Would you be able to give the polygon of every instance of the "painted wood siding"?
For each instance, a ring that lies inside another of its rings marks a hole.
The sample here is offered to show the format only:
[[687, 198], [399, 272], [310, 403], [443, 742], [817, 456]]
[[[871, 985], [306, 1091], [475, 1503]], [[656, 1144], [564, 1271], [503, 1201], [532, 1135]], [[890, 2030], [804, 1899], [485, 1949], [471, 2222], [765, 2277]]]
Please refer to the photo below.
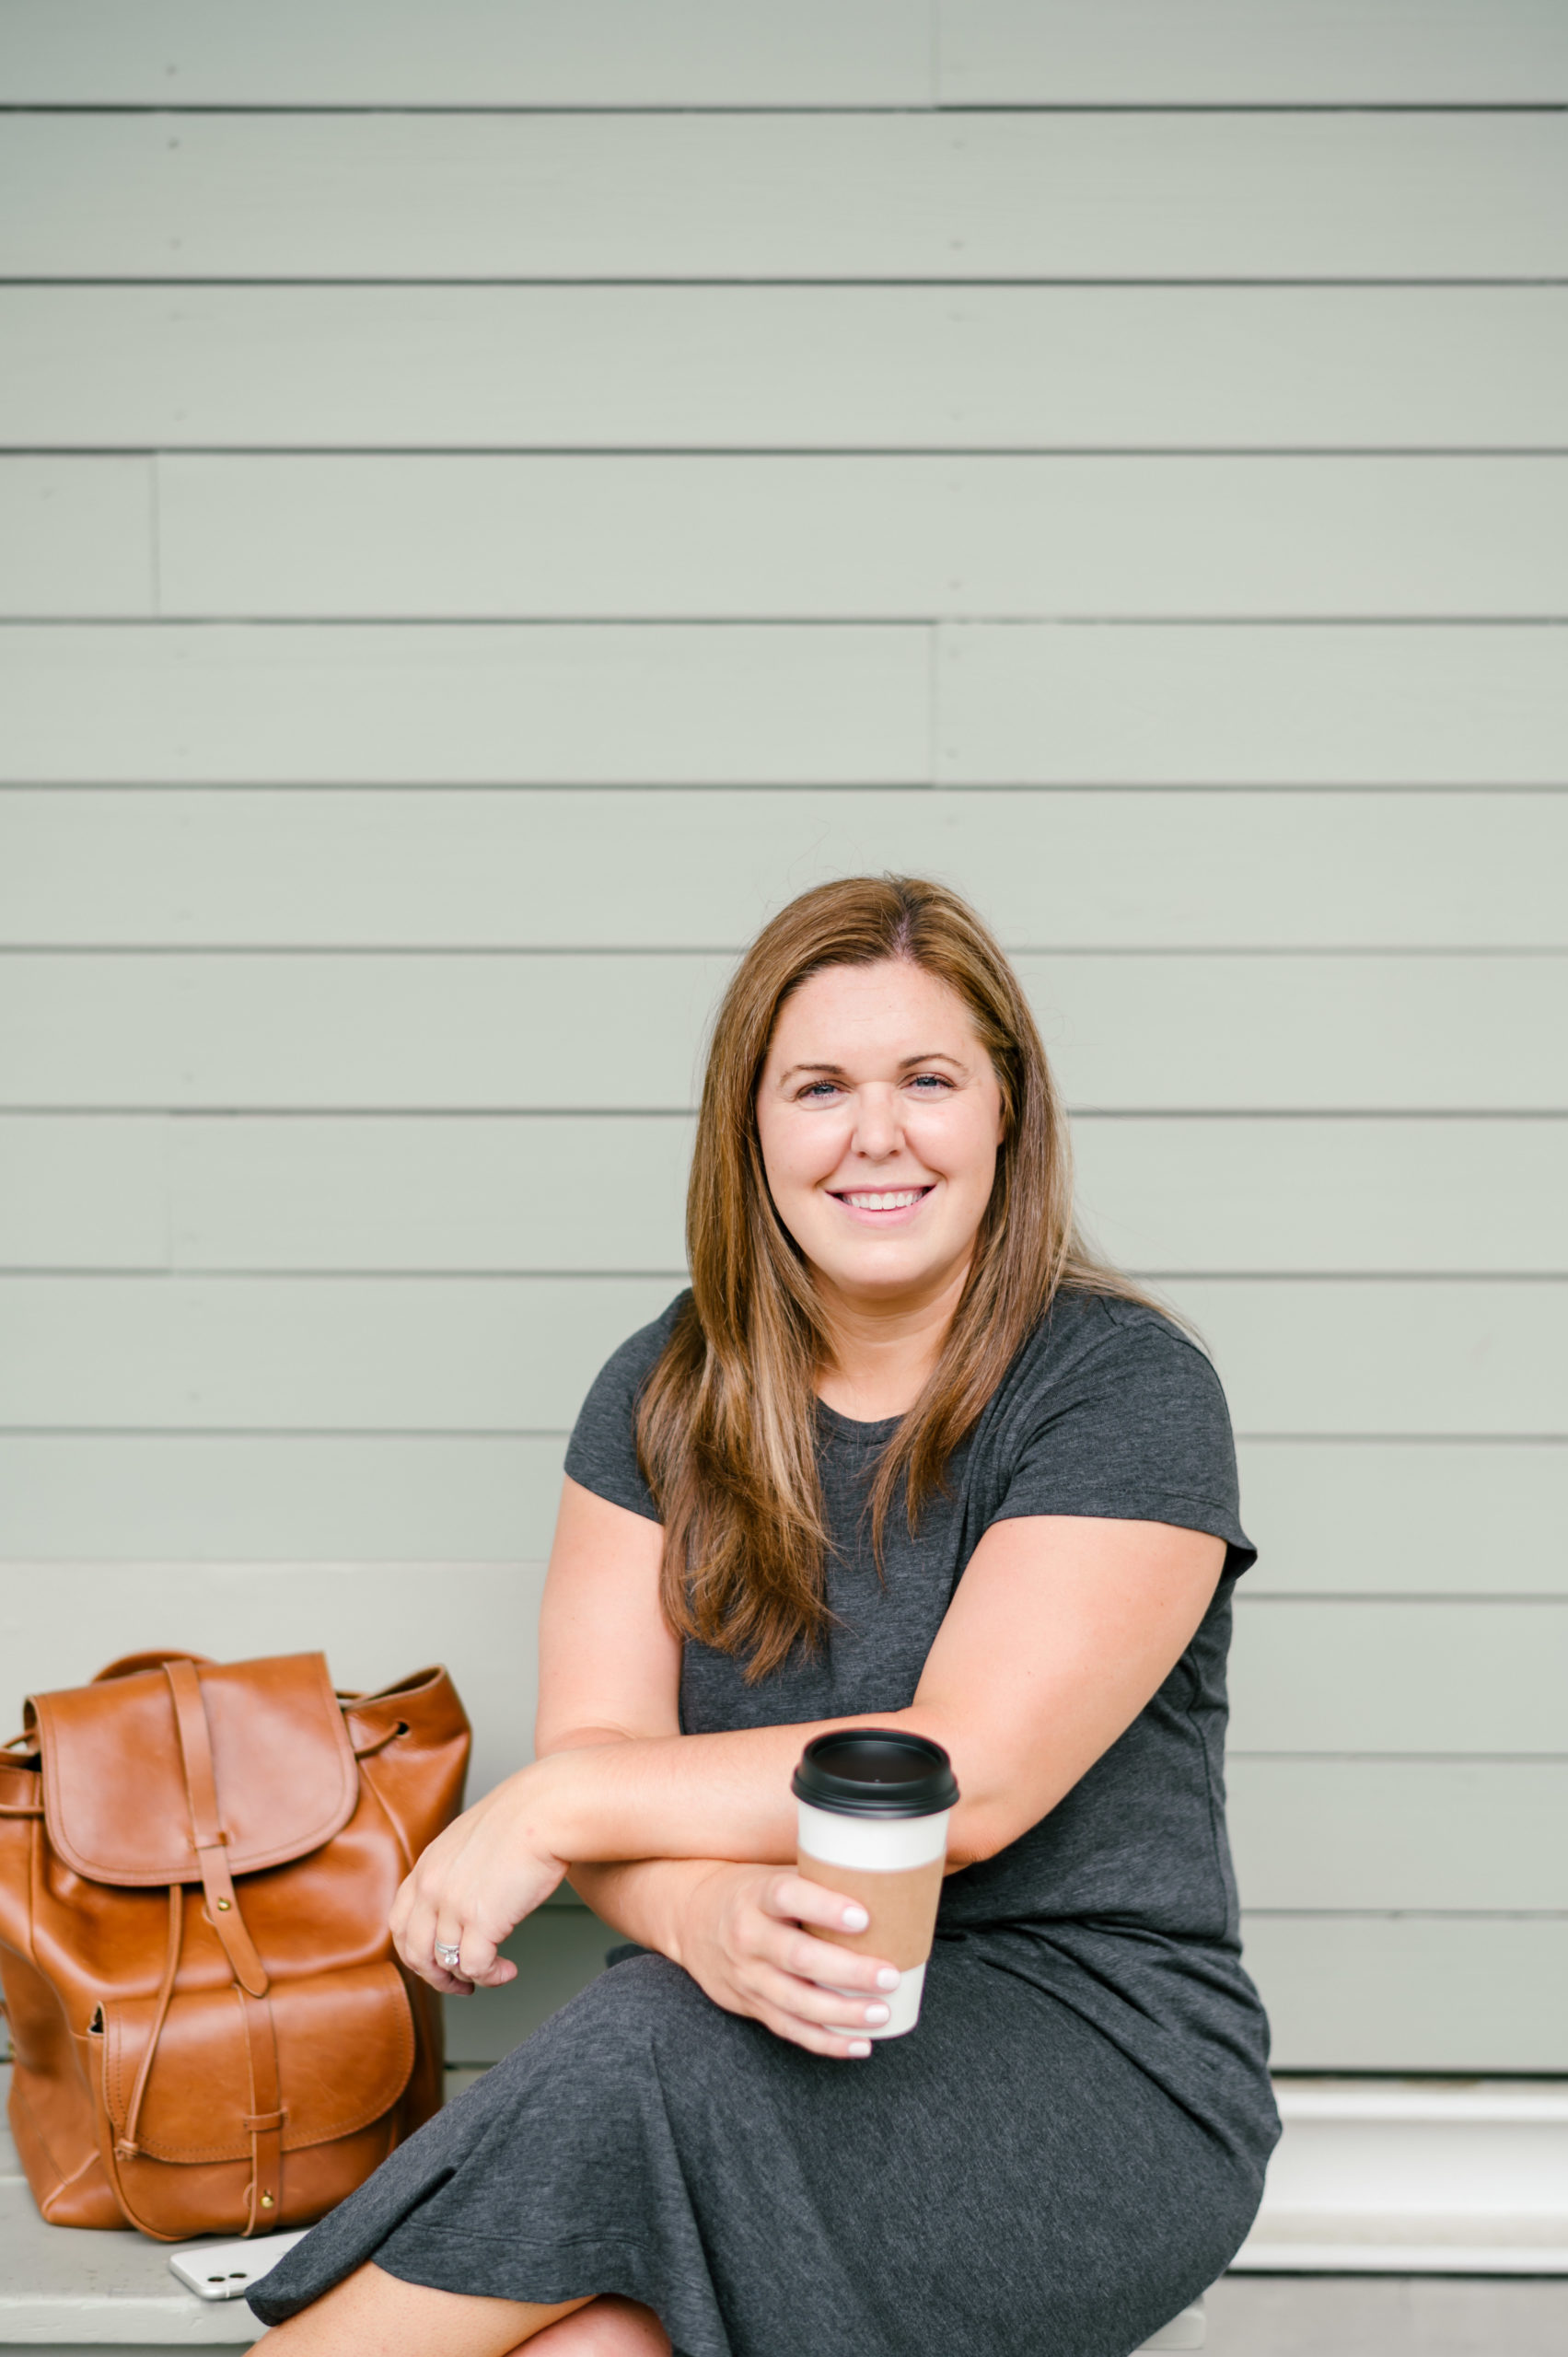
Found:
[[[222, 1655], [319, 1643], [355, 1684], [447, 1657], [473, 1709], [482, 1785], [527, 1755], [537, 1601], [566, 1430], [596, 1365], [681, 1282], [680, 1201], [703, 1027], [734, 956], [765, 913], [818, 877], [868, 866], [935, 871], [972, 894], [1016, 956], [1073, 1102], [1084, 1209], [1103, 1244], [1196, 1318], [1228, 1384], [1260, 1565], [1238, 1596], [1231, 1785], [1249, 1948], [1285, 2067], [1563, 2070], [1568, 1709], [1568, 14], [1549, 0], [961, 0], [361, 1], [9, 0], [0, 32], [0, 1647], [12, 1688], [71, 1681], [158, 1637]], [[460, 2054], [493, 2054], [593, 1968], [598, 1928], [563, 1908], [529, 1927], [516, 1990], [458, 2014]]]

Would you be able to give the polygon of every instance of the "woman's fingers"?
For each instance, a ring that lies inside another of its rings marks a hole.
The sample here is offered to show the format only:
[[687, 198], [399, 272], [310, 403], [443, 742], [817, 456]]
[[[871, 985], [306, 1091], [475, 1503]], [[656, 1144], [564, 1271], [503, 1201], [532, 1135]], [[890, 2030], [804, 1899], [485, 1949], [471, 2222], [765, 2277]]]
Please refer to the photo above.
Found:
[[837, 2029], [847, 2036], [859, 2037], [868, 2028], [880, 2027], [889, 2018], [889, 2003], [873, 1993], [866, 1996], [852, 1995], [789, 1975], [764, 1962], [755, 1967], [755, 1992], [761, 2002], [806, 2025], [818, 2028]]
[[784, 2008], [757, 2000], [753, 2015], [772, 2034], [810, 2052], [834, 2060], [864, 2059], [871, 2053], [871, 2042], [863, 2031], [818, 2024]]
[[798, 1927], [813, 1925], [854, 1935], [866, 1931], [870, 1918], [860, 1904], [794, 1873], [780, 1875], [764, 1890], [760, 1902], [761, 1912], [781, 1936], [766, 1939], [764, 1952], [785, 1970], [805, 1978], [871, 1991], [897, 1987], [899, 1973], [885, 1958], [818, 1940]]
[[393, 1945], [400, 1958], [409, 1969], [443, 1993], [465, 1993], [471, 1986], [465, 1978], [441, 1966], [435, 1956], [436, 1938], [448, 1938], [450, 1934], [438, 1931], [434, 1910], [426, 1904], [416, 1900], [406, 1911], [400, 1925], [394, 1917]]
[[764, 1889], [760, 1902], [764, 1911], [782, 1921], [810, 1922], [824, 1928], [856, 1933], [865, 1932], [870, 1920], [866, 1911], [858, 1902], [795, 1873], [784, 1873], [776, 1876]]
[[888, 1960], [838, 1946], [795, 1927], [772, 1925], [759, 1945], [759, 1953], [778, 1969], [801, 1980], [864, 1992], [867, 1999], [878, 1998], [897, 1988], [900, 1975]]

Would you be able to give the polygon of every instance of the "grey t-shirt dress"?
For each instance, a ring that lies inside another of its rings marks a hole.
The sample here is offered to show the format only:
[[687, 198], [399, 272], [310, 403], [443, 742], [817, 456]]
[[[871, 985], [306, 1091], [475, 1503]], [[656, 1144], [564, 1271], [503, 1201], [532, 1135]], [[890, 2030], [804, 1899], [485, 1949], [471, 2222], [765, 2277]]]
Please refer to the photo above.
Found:
[[[281, 2321], [367, 2259], [411, 2283], [545, 2304], [613, 2291], [655, 2308], [684, 2357], [1124, 2357], [1220, 2273], [1251, 2224], [1278, 2126], [1267, 2071], [1267, 2023], [1240, 1962], [1236, 1894], [1224, 1821], [1225, 1669], [1234, 1580], [1255, 1558], [1238, 1519], [1234, 1449], [1220, 1382], [1201, 1350], [1152, 1309], [1065, 1292], [1021, 1351], [912, 1537], [896, 1507], [878, 1577], [863, 1514], [869, 1470], [892, 1429], [820, 1411], [822, 1482], [835, 1549], [826, 1585], [837, 1623], [822, 1649], [749, 1688], [736, 1660], [688, 1642], [679, 1689], [682, 1729], [693, 1733], [896, 1712], [910, 1703], [947, 1603], [984, 1529], [1003, 1518], [1058, 1515], [1160, 1520], [1225, 1538], [1226, 1573], [1190, 1648], [1146, 1708], [1057, 1808], [995, 1857], [947, 1878], [918, 2029], [854, 2062], [820, 2059], [716, 2006], [669, 1960], [633, 1949], [427, 2126], [285, 2259], [250, 2300], [264, 2322]], [[574, 1480], [633, 1512], [657, 1518], [633, 1446], [635, 1398], [668, 1336], [673, 1307], [614, 1354], [589, 1392], [565, 1460]]]

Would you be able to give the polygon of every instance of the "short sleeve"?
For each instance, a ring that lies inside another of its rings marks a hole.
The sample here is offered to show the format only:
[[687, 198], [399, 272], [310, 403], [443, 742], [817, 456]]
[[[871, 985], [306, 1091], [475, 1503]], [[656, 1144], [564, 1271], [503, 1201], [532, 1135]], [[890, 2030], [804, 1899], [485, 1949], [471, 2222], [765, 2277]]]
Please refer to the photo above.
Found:
[[569, 1440], [563, 1469], [569, 1478], [598, 1495], [656, 1522], [660, 1519], [658, 1509], [638, 1463], [635, 1433], [637, 1407], [642, 1388], [668, 1342], [677, 1312], [687, 1296], [682, 1294], [659, 1318], [632, 1336], [607, 1362], [589, 1388]]
[[1159, 1521], [1214, 1534], [1226, 1542], [1225, 1574], [1235, 1576], [1250, 1568], [1258, 1553], [1241, 1526], [1236, 1454], [1228, 1412], [1219, 1376], [1203, 1353], [1166, 1318], [1141, 1306], [1100, 1300], [1057, 1351], [1049, 1333], [1011, 1408], [1001, 1500], [989, 1520], [1051, 1515]]

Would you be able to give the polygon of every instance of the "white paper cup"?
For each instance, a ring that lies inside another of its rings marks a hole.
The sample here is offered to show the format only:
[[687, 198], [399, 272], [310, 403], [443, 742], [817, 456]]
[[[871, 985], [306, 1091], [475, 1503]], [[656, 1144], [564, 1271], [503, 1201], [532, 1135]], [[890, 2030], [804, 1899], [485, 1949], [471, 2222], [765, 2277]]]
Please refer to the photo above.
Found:
[[854, 1934], [811, 1926], [816, 1937], [887, 1960], [900, 1968], [900, 1983], [893, 1991], [839, 1991], [857, 2004], [880, 1996], [889, 2006], [889, 2021], [878, 2026], [853, 2026], [855, 2035], [881, 2040], [907, 2034], [917, 2023], [942, 1884], [950, 1810], [958, 1796], [947, 1755], [937, 1746], [901, 1731], [854, 1728], [812, 1739], [793, 1781], [798, 1810], [797, 1863], [801, 1875], [859, 1901], [871, 1918], [867, 1931]]

